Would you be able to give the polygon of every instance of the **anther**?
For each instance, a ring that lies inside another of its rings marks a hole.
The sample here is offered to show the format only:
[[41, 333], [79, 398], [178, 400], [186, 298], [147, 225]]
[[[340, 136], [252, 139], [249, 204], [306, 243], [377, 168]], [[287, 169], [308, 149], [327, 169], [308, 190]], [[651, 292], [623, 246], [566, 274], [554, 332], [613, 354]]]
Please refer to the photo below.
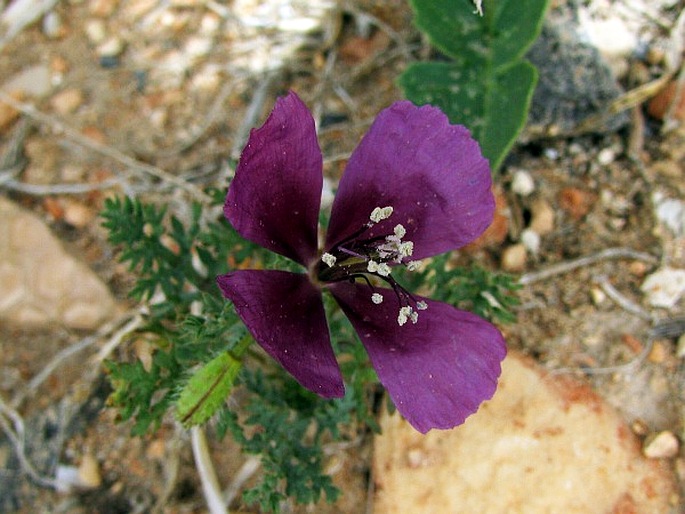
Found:
[[393, 207], [387, 206], [382, 208], [378, 207], [374, 208], [370, 216], [370, 220], [376, 223], [378, 223], [383, 220], [388, 219], [392, 215], [393, 211]]
[[382, 303], [384, 299], [383, 295], [382, 295], [379, 293], [373, 293], [371, 297], [373, 303], [377, 305]]
[[329, 253], [324, 253], [321, 258], [322, 261], [330, 267], [332, 267], [335, 265], [337, 258], [333, 255]]

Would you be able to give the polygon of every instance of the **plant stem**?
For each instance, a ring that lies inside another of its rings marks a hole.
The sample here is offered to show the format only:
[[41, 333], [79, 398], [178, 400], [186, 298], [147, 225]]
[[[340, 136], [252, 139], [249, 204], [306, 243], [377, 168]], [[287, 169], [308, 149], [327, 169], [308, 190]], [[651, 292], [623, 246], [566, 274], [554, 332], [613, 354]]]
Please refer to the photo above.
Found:
[[209, 453], [204, 430], [199, 426], [193, 426], [191, 429], [191, 439], [194, 458], [200, 477], [206, 502], [210, 513], [213, 514], [229, 514], [222, 498], [222, 494], [219, 486], [217, 478]]

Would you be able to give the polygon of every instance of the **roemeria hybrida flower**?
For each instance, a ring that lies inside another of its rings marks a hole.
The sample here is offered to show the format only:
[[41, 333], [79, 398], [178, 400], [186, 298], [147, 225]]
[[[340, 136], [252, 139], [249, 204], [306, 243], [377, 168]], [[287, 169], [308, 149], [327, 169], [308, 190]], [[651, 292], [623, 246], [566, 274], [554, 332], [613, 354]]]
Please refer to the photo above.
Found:
[[322, 251], [317, 245], [317, 227], [323, 181], [321, 156], [312, 115], [293, 92], [279, 99], [263, 127], [252, 130], [228, 191], [223, 213], [241, 236], [307, 267], [304, 274], [270, 270], [238, 270], [218, 277], [216, 281], [258, 343], [304, 387], [326, 398], [344, 396], [343, 380], [331, 346], [321, 293], [329, 290], [353, 325], [379, 377], [401, 414], [420, 432], [457, 426], [493, 395], [506, 349], [501, 334], [494, 326], [474, 314], [407, 292], [392, 278], [393, 267], [415, 268], [419, 260], [464, 246], [479, 236], [492, 221], [494, 207], [489, 166], [465, 127], [451, 125], [443, 112], [431, 106], [417, 107], [406, 101], [398, 102], [381, 112], [350, 158], [336, 194]]

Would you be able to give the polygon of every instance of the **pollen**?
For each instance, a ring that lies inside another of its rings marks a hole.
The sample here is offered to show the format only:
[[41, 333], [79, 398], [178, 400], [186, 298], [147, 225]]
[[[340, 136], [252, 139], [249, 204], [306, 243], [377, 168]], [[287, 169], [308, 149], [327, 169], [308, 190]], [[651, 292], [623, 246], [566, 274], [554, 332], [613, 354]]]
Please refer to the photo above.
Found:
[[406, 263], [407, 270], [411, 272], [418, 270], [422, 262], [418, 261], [410, 261]]
[[426, 310], [428, 307], [427, 303], [424, 301], [418, 301], [416, 304], [417, 311], [418, 310]]
[[384, 207], [378, 207], [374, 208], [370, 216], [370, 220], [376, 223], [378, 223], [383, 220], [388, 219], [392, 215], [393, 211], [393, 207], [389, 206]]
[[399, 239], [403, 238], [406, 234], [406, 230], [403, 225], [399, 224], [394, 227], [394, 232], [395, 236]]
[[372, 302], [377, 305], [382, 303], [384, 299], [383, 295], [382, 295], [379, 293], [373, 293], [371, 297]]
[[403, 242], [398, 245], [398, 253], [400, 257], [408, 257], [412, 255], [414, 245], [412, 241], [405, 241], [407, 242]]
[[321, 258], [322, 261], [330, 267], [332, 267], [335, 265], [337, 258], [333, 255], [329, 253], [324, 253]]

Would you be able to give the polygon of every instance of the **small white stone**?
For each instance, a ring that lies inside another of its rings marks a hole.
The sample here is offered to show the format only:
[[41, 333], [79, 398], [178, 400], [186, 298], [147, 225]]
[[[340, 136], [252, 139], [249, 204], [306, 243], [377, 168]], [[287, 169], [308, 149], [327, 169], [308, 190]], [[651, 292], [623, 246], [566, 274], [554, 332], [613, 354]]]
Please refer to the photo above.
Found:
[[377, 305], [382, 303], [384, 299], [384, 297], [379, 293], [373, 293], [371, 298], [373, 303]]
[[337, 260], [335, 256], [329, 253], [324, 253], [321, 258], [322, 261], [330, 267], [332, 267], [335, 265], [336, 261]]
[[95, 44], [99, 44], [103, 43], [107, 36], [106, 28], [104, 20], [98, 19], [93, 19], [85, 22], [85, 31], [88, 38], [91, 42]]
[[685, 292], [685, 270], [667, 267], [663, 267], [654, 273], [648, 276], [641, 286], [641, 290], [647, 295], [647, 302], [654, 307], [673, 308]]
[[600, 165], [605, 166], [615, 161], [616, 157], [616, 153], [614, 149], [610, 148], [604, 148], [599, 152], [597, 156], [597, 160]]
[[533, 255], [537, 255], [539, 253], [541, 241], [540, 235], [536, 232], [530, 229], [526, 229], [522, 231], [520, 238], [521, 242], [529, 253]]
[[529, 195], [534, 192], [535, 188], [535, 184], [533, 179], [529, 172], [524, 170], [518, 170], [514, 173], [511, 185], [512, 191], [517, 194], [524, 197]]
[[63, 32], [64, 28], [60, 15], [55, 11], [49, 11], [45, 16], [43, 20], [42, 26], [43, 32], [48, 38], [56, 38], [60, 36]]
[[98, 46], [97, 52], [100, 57], [115, 57], [119, 55], [123, 52], [124, 48], [124, 43], [120, 38], [116, 37], [111, 37]]
[[559, 151], [553, 148], [546, 148], [543, 152], [545, 157], [550, 160], [556, 161], [555, 160], [559, 159]]
[[643, 449], [643, 454], [648, 458], [671, 458], [677, 456], [679, 449], [679, 442], [676, 436], [672, 432], [665, 430], [648, 439], [645, 443]]

